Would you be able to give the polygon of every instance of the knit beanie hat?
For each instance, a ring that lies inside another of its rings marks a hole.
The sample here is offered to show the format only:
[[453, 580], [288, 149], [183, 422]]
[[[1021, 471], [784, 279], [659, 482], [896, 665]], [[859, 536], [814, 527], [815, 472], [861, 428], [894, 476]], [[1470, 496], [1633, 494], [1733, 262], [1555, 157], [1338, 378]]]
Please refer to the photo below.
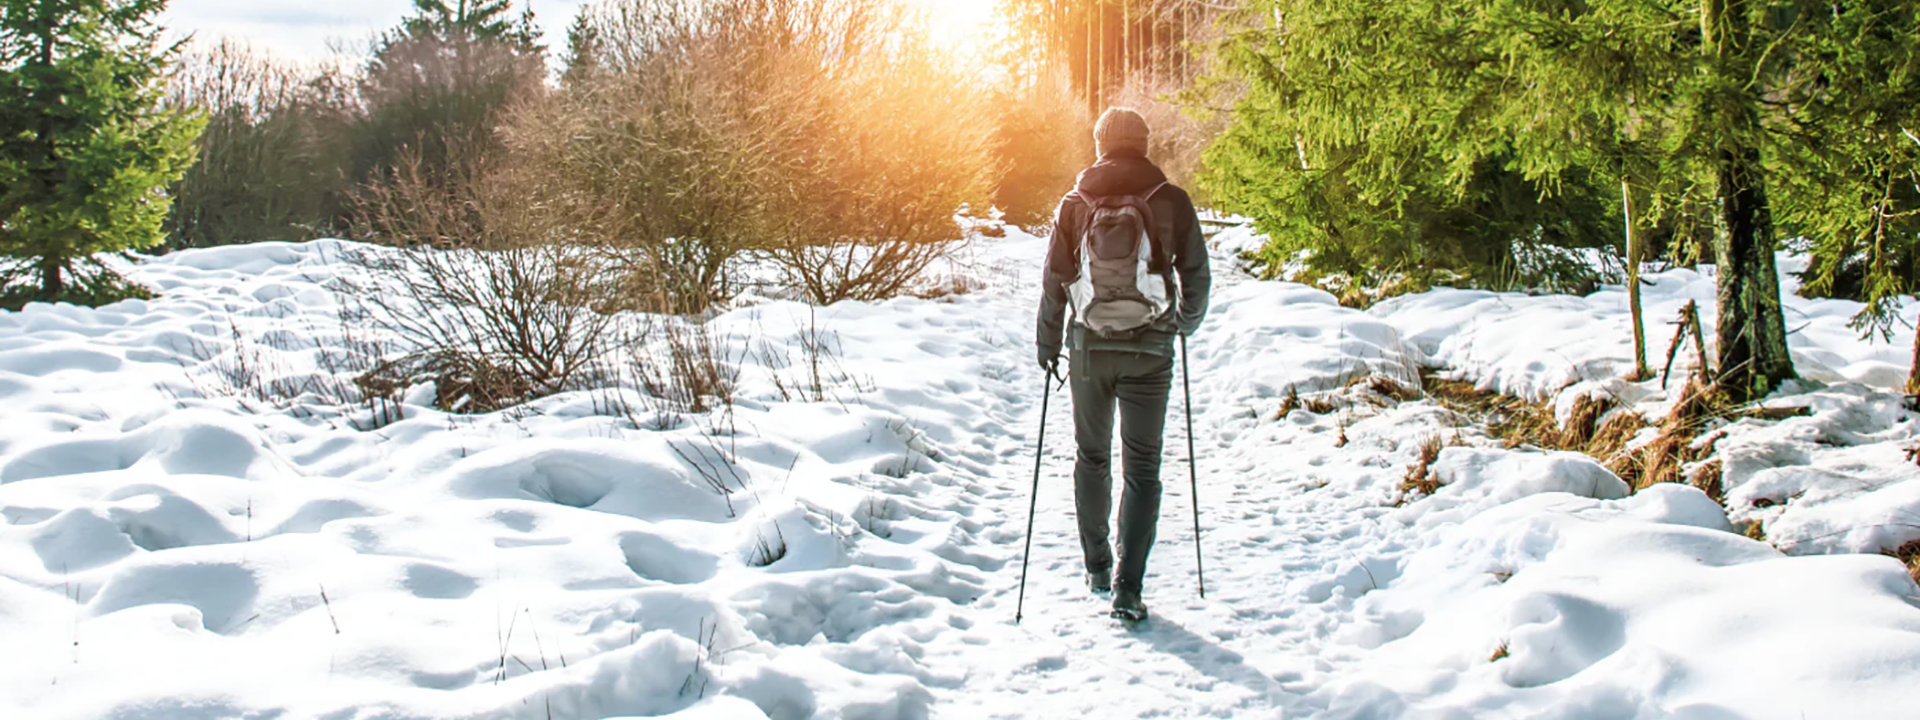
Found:
[[1144, 155], [1148, 150], [1149, 128], [1141, 114], [1129, 108], [1113, 107], [1102, 113], [1095, 126], [1094, 133], [1097, 155], [1104, 158], [1112, 151], [1123, 149], [1131, 149]]

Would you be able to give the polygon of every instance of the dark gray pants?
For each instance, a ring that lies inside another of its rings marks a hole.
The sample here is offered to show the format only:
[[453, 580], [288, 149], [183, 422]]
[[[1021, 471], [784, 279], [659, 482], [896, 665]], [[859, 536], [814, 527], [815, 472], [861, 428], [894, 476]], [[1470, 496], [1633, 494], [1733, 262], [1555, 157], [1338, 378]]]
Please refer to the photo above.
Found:
[[1118, 567], [1114, 577], [1115, 587], [1140, 591], [1149, 552], [1155, 539], [1162, 487], [1159, 477], [1163, 434], [1173, 372], [1172, 357], [1148, 353], [1076, 350], [1070, 356], [1070, 373], [1078, 449], [1074, 475], [1076, 516], [1087, 568], [1095, 571], [1113, 569], [1114, 559], [1108, 544], [1112, 497], [1111, 459], [1116, 403], [1119, 411], [1124, 484], [1118, 522]]

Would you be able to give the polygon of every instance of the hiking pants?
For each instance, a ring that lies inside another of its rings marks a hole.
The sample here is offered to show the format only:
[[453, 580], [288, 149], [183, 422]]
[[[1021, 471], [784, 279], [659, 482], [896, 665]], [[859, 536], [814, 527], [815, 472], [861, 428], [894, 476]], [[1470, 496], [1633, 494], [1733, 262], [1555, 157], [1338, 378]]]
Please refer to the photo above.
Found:
[[1113, 579], [1116, 587], [1140, 591], [1147, 559], [1155, 538], [1162, 488], [1159, 476], [1163, 434], [1173, 372], [1173, 357], [1149, 353], [1075, 350], [1070, 355], [1070, 379], [1078, 450], [1074, 473], [1076, 514], [1086, 566], [1091, 571], [1114, 569], [1114, 553], [1108, 546], [1112, 496], [1111, 459], [1116, 403], [1119, 411], [1124, 483], [1118, 522], [1118, 567]]

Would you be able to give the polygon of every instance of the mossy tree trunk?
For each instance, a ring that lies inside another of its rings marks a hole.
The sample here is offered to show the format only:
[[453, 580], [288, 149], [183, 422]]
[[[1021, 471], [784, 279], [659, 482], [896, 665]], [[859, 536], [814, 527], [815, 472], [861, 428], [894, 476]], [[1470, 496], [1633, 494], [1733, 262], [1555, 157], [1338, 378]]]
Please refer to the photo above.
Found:
[[1757, 149], [1722, 151], [1717, 169], [1720, 229], [1716, 236], [1717, 356], [1718, 386], [1738, 403], [1767, 395], [1782, 381], [1795, 377], [1787, 342], [1774, 249], [1774, 228], [1764, 186], [1764, 172]]
[[1760, 135], [1759, 106], [1761, 99], [1752, 95], [1753, 88], [1736, 80], [1749, 76], [1765, 51], [1754, 39], [1751, 0], [1703, 0], [1701, 17], [1703, 48], [1721, 82], [1706, 101], [1719, 138], [1717, 154], [1712, 157], [1717, 187], [1716, 275], [1718, 388], [1736, 403], [1765, 396], [1782, 381], [1795, 376], [1787, 344], [1780, 298], [1772, 211], [1768, 203], [1761, 152], [1752, 142]]

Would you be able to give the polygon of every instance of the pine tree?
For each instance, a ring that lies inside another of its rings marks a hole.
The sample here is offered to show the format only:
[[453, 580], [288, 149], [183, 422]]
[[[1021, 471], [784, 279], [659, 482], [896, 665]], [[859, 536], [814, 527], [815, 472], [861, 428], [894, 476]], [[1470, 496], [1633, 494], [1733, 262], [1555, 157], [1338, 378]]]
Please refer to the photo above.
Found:
[[499, 114], [520, 95], [539, 91], [546, 66], [530, 10], [513, 20], [510, 0], [415, 0], [415, 13], [382, 39], [360, 82], [359, 93], [366, 110], [355, 137], [354, 177], [375, 182], [402, 165], [417, 164], [419, 172], [436, 184], [459, 182], [471, 174], [482, 160], [499, 149], [495, 131]]
[[1303, 260], [1313, 274], [1343, 274], [1362, 282], [1380, 282], [1401, 274], [1501, 289], [1516, 284], [1578, 289], [1591, 279], [1579, 264], [1539, 262], [1565, 256], [1564, 248], [1609, 248], [1617, 242], [1608, 188], [1617, 187], [1617, 178], [1566, 162], [1543, 168], [1539, 157], [1554, 134], [1518, 135], [1498, 130], [1496, 111], [1521, 105], [1498, 73], [1504, 66], [1472, 8], [1454, 0], [1414, 0], [1390, 3], [1349, 3], [1332, 0], [1286, 0], [1251, 4], [1243, 20], [1265, 26], [1233, 37], [1222, 50], [1228, 80], [1210, 85], [1243, 86], [1227, 131], [1209, 148], [1203, 186], [1216, 198], [1251, 217], [1274, 240], [1263, 257], [1271, 268]]
[[[1863, 198], [1890, 198], [1891, 177], [1912, 171], [1893, 141], [1914, 124], [1914, 8], [1901, 0], [1824, 3], [1801, 0], [1535, 0], [1489, 3], [1467, 0], [1348, 3], [1331, 0], [1271, 0], [1253, 3], [1248, 16], [1266, 27], [1230, 44], [1231, 65], [1252, 87], [1213, 159], [1221, 195], [1255, 207], [1296, 186], [1266, 167], [1334, 168], [1354, 192], [1331, 203], [1382, 210], [1389, 219], [1438, 178], [1447, 187], [1462, 188], [1491, 160], [1550, 191], [1574, 182], [1630, 181], [1630, 192], [1647, 197], [1647, 216], [1684, 227], [1704, 196], [1711, 208], [1719, 301], [1715, 360], [1720, 387], [1738, 401], [1764, 394], [1794, 374], [1780, 302], [1775, 208], [1801, 230], [1852, 224], [1855, 239], [1878, 234], [1891, 203]], [[1839, 162], [1799, 162], [1824, 155], [1833, 143], [1854, 149]]]
[[[1803, 21], [1818, 24], [1819, 32], [1791, 33], [1784, 42], [1795, 61], [1793, 82], [1785, 83], [1779, 97], [1795, 109], [1775, 130], [1802, 138], [1784, 146], [1779, 165], [1797, 170], [1779, 177], [1777, 198], [1783, 230], [1812, 240], [1813, 264], [1802, 293], [1832, 294], [1842, 282], [1855, 285], [1848, 294], [1868, 303], [1855, 320], [1855, 328], [1885, 340], [1903, 323], [1901, 298], [1920, 286], [1920, 124], [1920, 15], [1911, 3], [1853, 2], [1834, 6]], [[1911, 367], [1906, 392], [1920, 395], [1920, 362]], [[1920, 338], [1917, 334], [1914, 358], [1920, 360]]]
[[[8, 290], [10, 306], [21, 300], [101, 300], [124, 282], [93, 260], [95, 254], [149, 247], [163, 240], [162, 225], [169, 207], [164, 191], [191, 163], [200, 120], [163, 107], [163, 79], [178, 47], [162, 45], [153, 17], [164, 9], [166, 0], [0, 0], [0, 252], [15, 261], [0, 286]], [[38, 291], [22, 294], [14, 285], [31, 277]]]
[[[455, 0], [451, 5], [445, 0], [413, 0], [414, 14], [401, 22], [399, 38], [416, 38], [467, 39], [506, 42], [525, 54], [540, 54], [545, 50], [539, 41], [540, 33], [529, 5], [517, 18], [512, 16], [512, 0]], [[389, 44], [399, 39], [390, 37]]]
[[568, 28], [567, 50], [563, 60], [562, 83], [567, 87], [575, 87], [590, 80], [602, 69], [600, 30], [594, 23], [589, 10], [583, 7]]

